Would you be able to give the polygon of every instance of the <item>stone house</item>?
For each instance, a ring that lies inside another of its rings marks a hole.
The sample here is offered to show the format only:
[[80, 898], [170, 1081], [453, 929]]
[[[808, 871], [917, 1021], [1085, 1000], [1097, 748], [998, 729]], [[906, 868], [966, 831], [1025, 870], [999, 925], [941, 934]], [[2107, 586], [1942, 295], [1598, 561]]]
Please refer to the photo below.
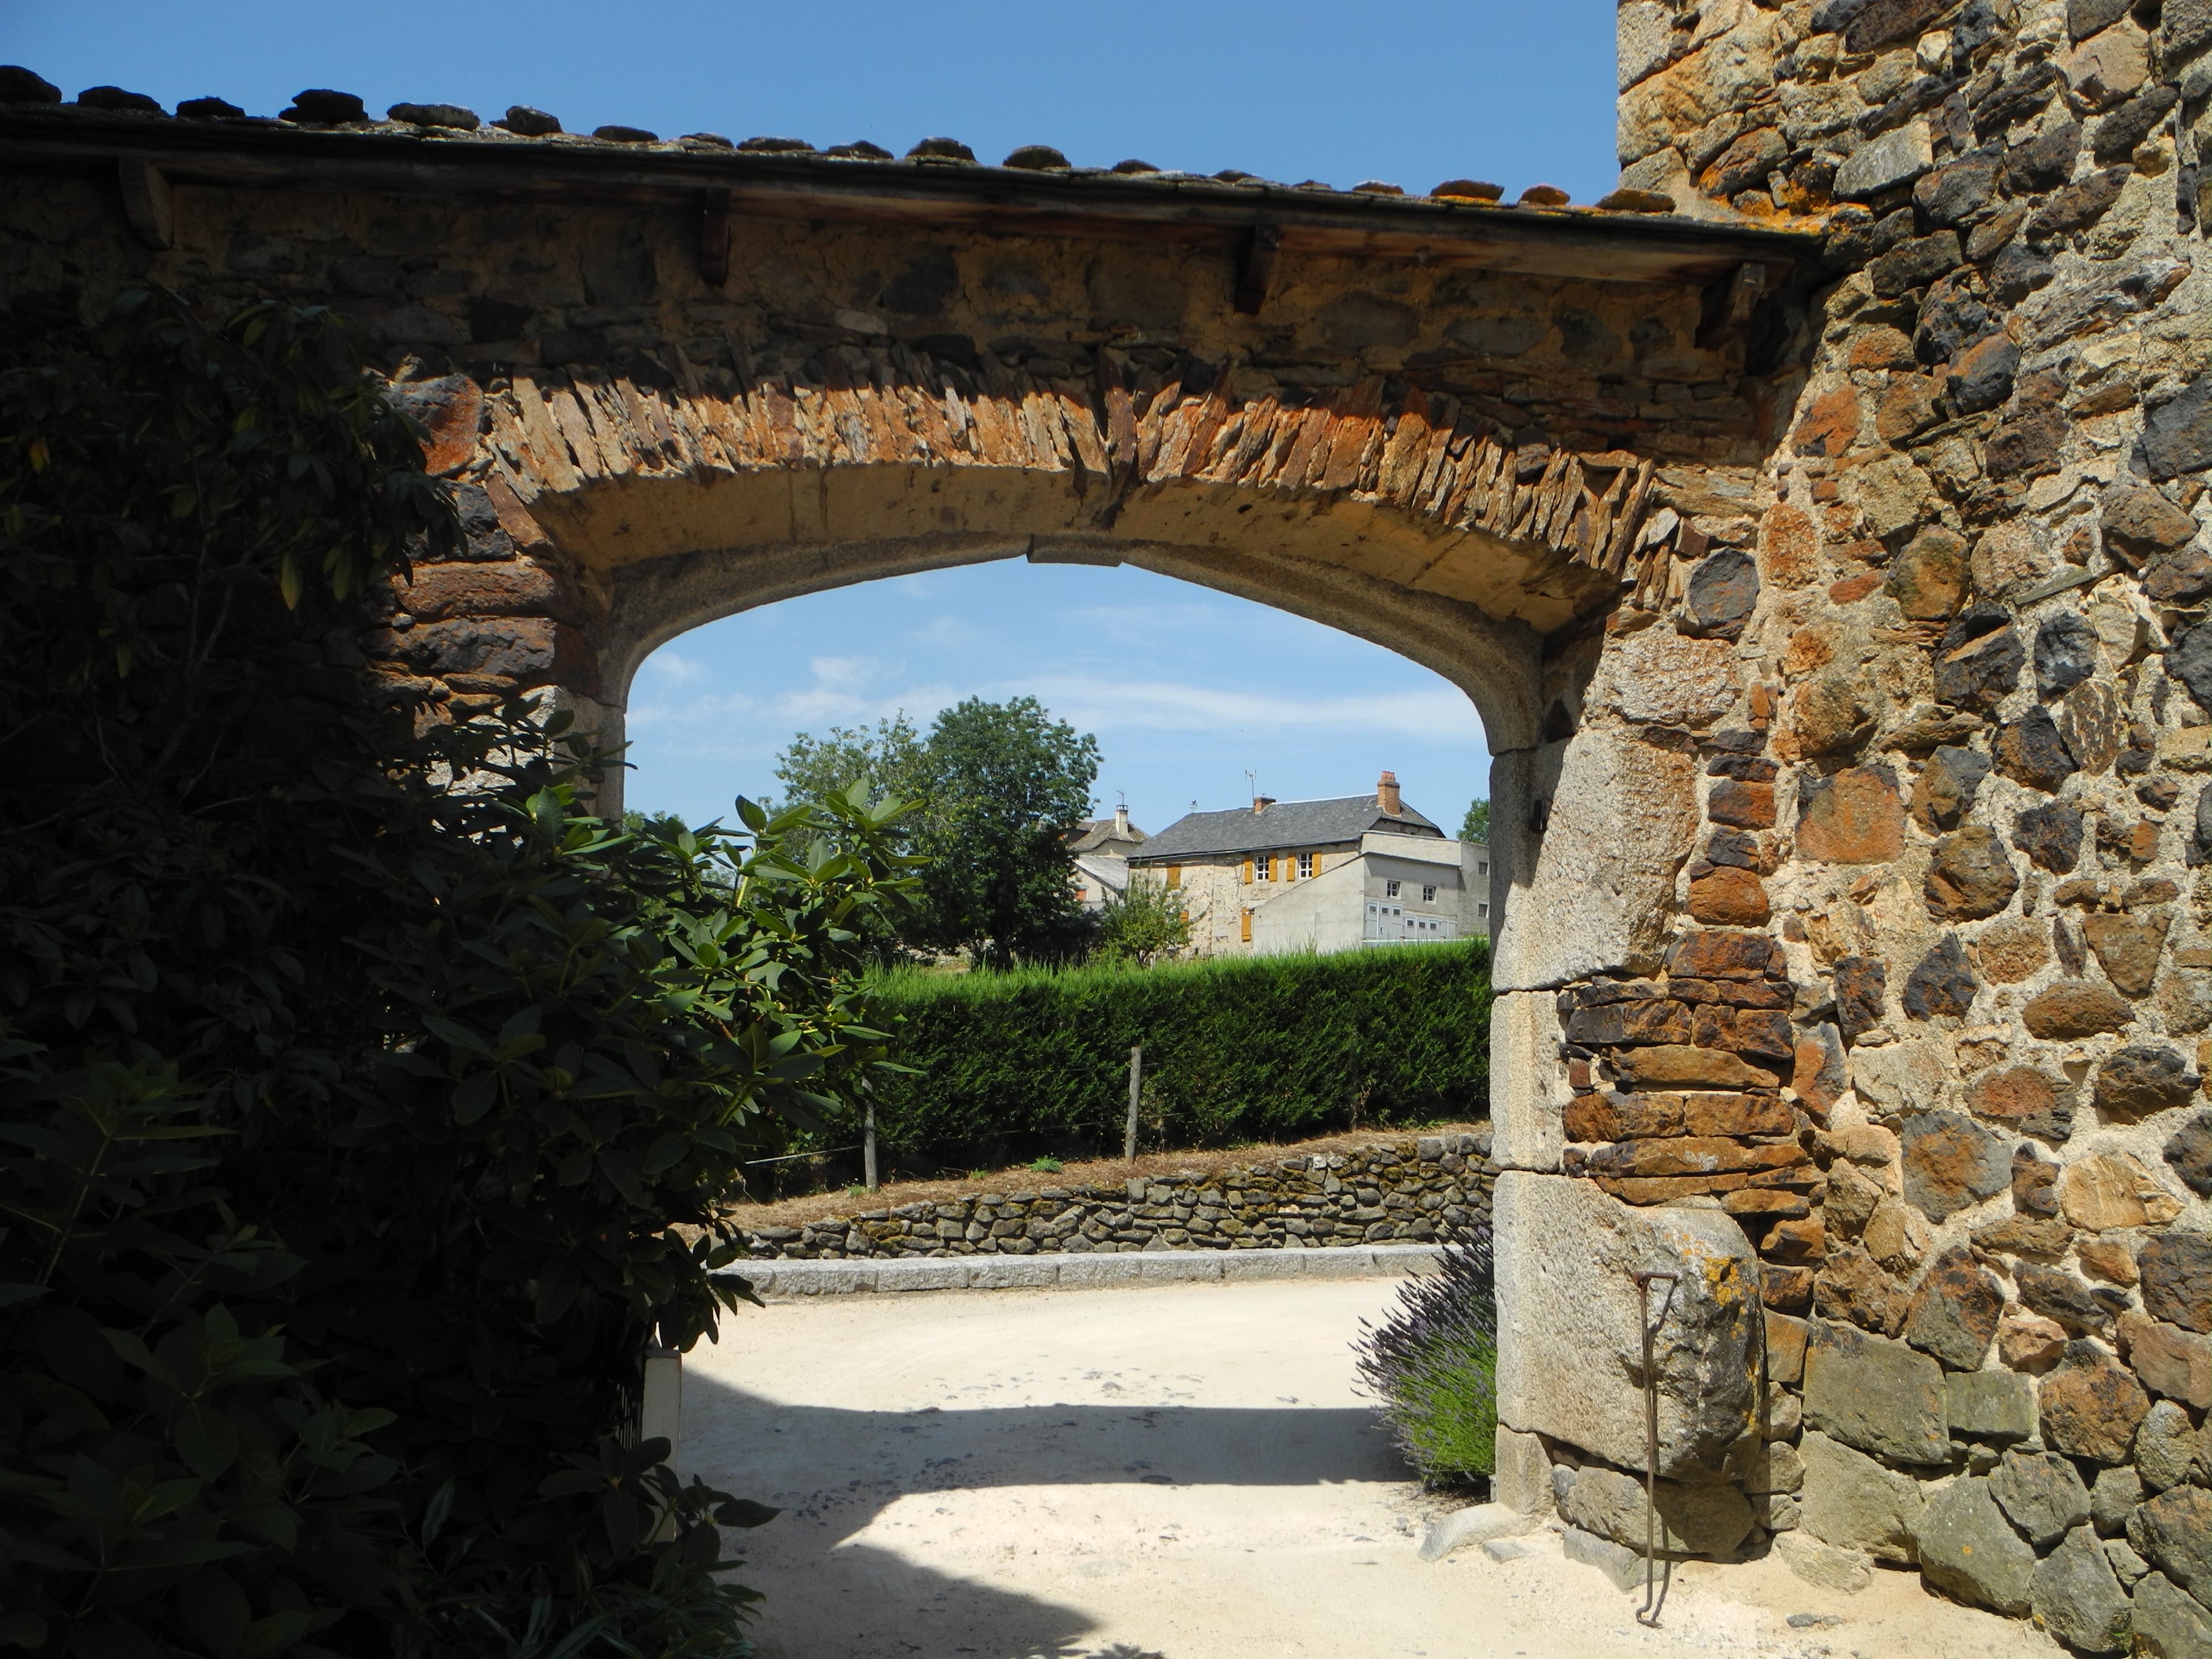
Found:
[[1149, 839], [1145, 832], [1131, 824], [1126, 805], [1118, 805], [1112, 817], [1083, 821], [1066, 837], [1074, 864], [1070, 880], [1078, 901], [1086, 911], [1100, 911], [1110, 897], [1125, 890], [1128, 877], [1127, 856]]
[[1128, 867], [1185, 895], [1195, 956], [1262, 955], [1307, 950], [1327, 953], [1395, 943], [1433, 942], [1488, 933], [1488, 847], [1451, 840], [1432, 822], [1404, 804], [1394, 774], [1384, 771], [1372, 795], [1285, 802], [1257, 796], [1250, 808], [1188, 814], [1147, 842]]

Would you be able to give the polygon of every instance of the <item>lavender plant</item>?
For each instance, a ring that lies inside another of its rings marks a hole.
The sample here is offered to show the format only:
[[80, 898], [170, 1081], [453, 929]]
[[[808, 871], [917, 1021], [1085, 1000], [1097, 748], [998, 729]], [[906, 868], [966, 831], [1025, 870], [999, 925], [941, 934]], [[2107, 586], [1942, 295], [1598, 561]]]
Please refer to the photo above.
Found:
[[1429, 1486], [1452, 1485], [1494, 1472], [1496, 1313], [1491, 1243], [1486, 1230], [1476, 1237], [1445, 1247], [1435, 1273], [1409, 1279], [1400, 1291], [1400, 1306], [1378, 1327], [1362, 1321], [1364, 1334], [1354, 1341], [1358, 1376], [1403, 1453]]

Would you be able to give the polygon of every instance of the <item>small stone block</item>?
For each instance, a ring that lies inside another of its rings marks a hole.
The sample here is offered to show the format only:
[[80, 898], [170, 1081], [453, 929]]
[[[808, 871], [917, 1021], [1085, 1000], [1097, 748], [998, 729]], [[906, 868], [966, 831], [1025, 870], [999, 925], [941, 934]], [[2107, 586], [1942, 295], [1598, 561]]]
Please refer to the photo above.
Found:
[[776, 1293], [785, 1296], [805, 1296], [872, 1291], [877, 1289], [878, 1268], [874, 1262], [829, 1261], [800, 1261], [786, 1263], [776, 1275]]
[[1808, 1329], [1807, 1321], [1769, 1310], [1765, 1315], [1768, 1378], [1777, 1383], [1795, 1384], [1802, 1381]]
[[1480, 1547], [1492, 1561], [1501, 1563], [1532, 1557], [1544, 1553], [1525, 1540], [1516, 1537], [1486, 1540]]
[[1140, 1262], [1146, 1258], [1138, 1255], [1066, 1255], [1060, 1260], [1057, 1282], [1060, 1285], [1098, 1285], [1133, 1282], [1138, 1277]]
[[[1304, 1276], [1304, 1250], [1281, 1249], [1236, 1251], [1219, 1257], [1221, 1277], [1240, 1280]], [[1148, 1279], [1157, 1275], [1147, 1273]]]
[[1367, 1249], [1331, 1247], [1300, 1253], [1298, 1259], [1304, 1272], [1310, 1275], [1329, 1278], [1370, 1277], [1376, 1271], [1375, 1251]]
[[985, 1289], [1048, 1288], [1058, 1283], [1060, 1261], [1056, 1256], [999, 1256], [978, 1259], [971, 1270], [970, 1286]]
[[1492, 1488], [1494, 1498], [1518, 1513], [1534, 1516], [1552, 1513], [1556, 1506], [1549, 1458], [1538, 1435], [1521, 1432], [1501, 1425], [1496, 1429], [1496, 1449]]
[[[1222, 1255], [1209, 1251], [1164, 1254], [1139, 1254], [1134, 1260], [1133, 1269], [1126, 1275], [1149, 1282], [1172, 1281], [1218, 1280], [1224, 1277], [1225, 1263]], [[1261, 1253], [1245, 1252], [1244, 1260], [1257, 1260]]]
[[1949, 1375], [1943, 1383], [1945, 1414], [1950, 1432], [1984, 1437], [2009, 1442], [2033, 1438], [2037, 1431], [2037, 1408], [2033, 1381], [2027, 1376], [2009, 1370]]
[[884, 1262], [875, 1268], [877, 1291], [884, 1292], [963, 1289], [969, 1286], [973, 1271], [969, 1258], [926, 1259]]
[[1492, 1502], [1456, 1510], [1439, 1519], [1428, 1528], [1418, 1553], [1424, 1562], [1437, 1561], [1457, 1548], [1504, 1538], [1528, 1530], [1534, 1525], [1533, 1518], [1502, 1503]]
[[1637, 1553], [1618, 1544], [1578, 1528], [1570, 1528], [1564, 1533], [1564, 1553], [1568, 1560], [1595, 1567], [1622, 1591], [1642, 1589], [1646, 1578], [1646, 1562]]

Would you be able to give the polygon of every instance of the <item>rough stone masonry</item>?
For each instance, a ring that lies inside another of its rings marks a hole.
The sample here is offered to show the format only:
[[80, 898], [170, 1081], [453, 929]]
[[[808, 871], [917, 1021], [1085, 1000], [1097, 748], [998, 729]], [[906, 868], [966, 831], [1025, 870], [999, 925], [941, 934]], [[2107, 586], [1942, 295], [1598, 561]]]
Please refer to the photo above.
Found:
[[829, 1217], [791, 1227], [758, 1227], [748, 1233], [754, 1259], [939, 1258], [974, 1255], [1107, 1254], [1167, 1250], [1304, 1249], [1371, 1244], [1450, 1243], [1488, 1239], [1496, 1167], [1485, 1158], [1491, 1133], [1397, 1137], [1358, 1148], [1159, 1178], [1133, 1177], [1121, 1185], [1041, 1186], [1036, 1191], [963, 1194]]
[[319, 94], [271, 121], [0, 76], [0, 298], [96, 307], [146, 275], [221, 305], [268, 294], [338, 304], [373, 332], [470, 515], [471, 558], [417, 569], [370, 637], [321, 642], [428, 720], [467, 719], [507, 690], [538, 687], [614, 737], [635, 664], [681, 629], [735, 609], [875, 575], [1006, 556], [1135, 563], [1328, 620], [1437, 668], [1474, 698], [1493, 742], [1494, 1096], [1502, 1496], [1563, 1516], [1588, 1547], [1641, 1544], [1642, 1303], [1632, 1275], [1651, 1270], [1668, 1548], [1729, 1557], [1772, 1549], [1826, 1583], [1899, 1569], [2096, 1653], [2212, 1650], [2212, 299], [2198, 167], [2212, 81], [2212, 0], [1636, 1], [1620, 9], [1623, 188], [1595, 210], [1455, 179], [1419, 198], [1378, 181], [1348, 192], [1065, 163], [1035, 146], [991, 168], [941, 139], [896, 160], [875, 146], [561, 133], [547, 116], [398, 106], [386, 122]]

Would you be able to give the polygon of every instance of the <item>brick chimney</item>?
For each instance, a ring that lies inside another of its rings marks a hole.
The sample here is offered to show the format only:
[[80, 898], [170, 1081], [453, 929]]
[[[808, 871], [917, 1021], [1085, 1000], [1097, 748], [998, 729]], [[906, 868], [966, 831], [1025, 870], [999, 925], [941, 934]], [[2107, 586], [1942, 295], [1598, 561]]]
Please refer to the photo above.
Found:
[[1262, 813], [1267, 806], [1275, 804], [1275, 798], [1261, 795], [1255, 795], [1253, 799], [1252, 811], [1256, 815]]
[[1394, 772], [1385, 769], [1380, 775], [1376, 794], [1378, 806], [1384, 814], [1394, 816], [1403, 815], [1400, 788]]

